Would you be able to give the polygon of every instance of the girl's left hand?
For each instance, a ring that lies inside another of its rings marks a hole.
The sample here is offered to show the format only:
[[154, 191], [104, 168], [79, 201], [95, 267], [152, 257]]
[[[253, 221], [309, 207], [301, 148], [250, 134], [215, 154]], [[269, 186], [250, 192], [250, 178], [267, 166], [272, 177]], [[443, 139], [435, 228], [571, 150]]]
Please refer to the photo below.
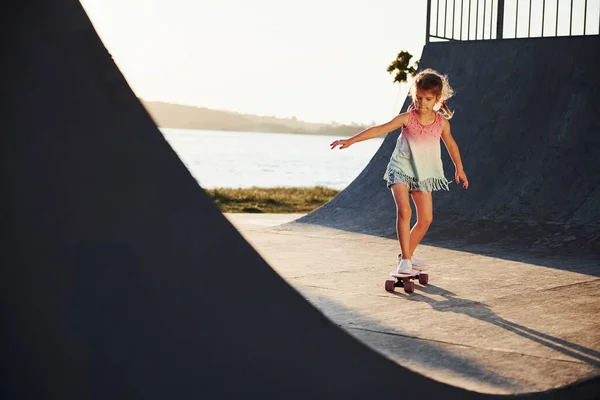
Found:
[[463, 184], [463, 188], [468, 189], [469, 184], [468, 181], [467, 177], [463, 169], [459, 170], [456, 170], [455, 177], [456, 183], [459, 184], [462, 180]]

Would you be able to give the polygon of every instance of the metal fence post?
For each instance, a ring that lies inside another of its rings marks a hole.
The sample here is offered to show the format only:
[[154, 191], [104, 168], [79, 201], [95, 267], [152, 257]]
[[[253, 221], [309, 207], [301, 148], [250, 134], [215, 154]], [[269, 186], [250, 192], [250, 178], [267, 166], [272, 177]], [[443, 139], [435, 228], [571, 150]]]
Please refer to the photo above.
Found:
[[504, 16], [504, 0], [498, 0], [497, 9], [497, 22], [496, 39], [501, 39], [503, 38]]
[[433, 0], [427, 0], [427, 4], [426, 21], [426, 44], [429, 43], [430, 39], [429, 37], [430, 35], [431, 14], [431, 1]]

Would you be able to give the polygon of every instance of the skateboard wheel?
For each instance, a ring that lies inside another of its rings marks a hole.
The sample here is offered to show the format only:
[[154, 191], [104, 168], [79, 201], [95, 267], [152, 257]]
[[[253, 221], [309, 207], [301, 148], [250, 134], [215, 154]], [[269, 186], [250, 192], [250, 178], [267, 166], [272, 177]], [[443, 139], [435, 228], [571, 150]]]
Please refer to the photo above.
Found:
[[385, 290], [389, 292], [394, 292], [395, 288], [395, 282], [391, 280], [386, 280], [385, 285]]
[[413, 293], [415, 288], [415, 286], [414, 282], [408, 282], [404, 284], [404, 289], [406, 293]]
[[428, 274], [420, 274], [419, 277], [419, 283], [423, 285], [426, 285], [428, 282]]

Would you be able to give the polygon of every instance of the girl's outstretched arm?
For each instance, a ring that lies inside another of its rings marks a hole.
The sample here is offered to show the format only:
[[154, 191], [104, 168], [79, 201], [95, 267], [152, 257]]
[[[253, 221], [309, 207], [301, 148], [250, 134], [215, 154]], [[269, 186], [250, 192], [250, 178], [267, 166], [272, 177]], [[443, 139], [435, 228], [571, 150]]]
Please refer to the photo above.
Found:
[[388, 122], [386, 123], [368, 128], [362, 131], [348, 139], [342, 139], [334, 141], [330, 145], [333, 150], [337, 145], [341, 149], [348, 148], [353, 144], [362, 141], [377, 137], [397, 129], [405, 126], [408, 122], [408, 113], [404, 113], [398, 115]]
[[450, 128], [450, 123], [444, 117], [442, 120], [442, 133], [441, 137], [454, 164], [456, 169], [455, 176], [456, 183], [459, 184], [462, 180], [464, 189], [468, 189], [469, 183], [466, 174], [465, 174], [460, 154], [458, 146], [451, 133]]

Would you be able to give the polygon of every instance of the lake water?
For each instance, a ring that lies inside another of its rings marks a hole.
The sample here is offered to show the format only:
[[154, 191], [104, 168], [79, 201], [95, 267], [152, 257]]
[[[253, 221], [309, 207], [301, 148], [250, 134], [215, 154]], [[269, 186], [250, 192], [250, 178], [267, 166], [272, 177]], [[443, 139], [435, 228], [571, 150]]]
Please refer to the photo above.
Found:
[[365, 167], [382, 143], [383, 138], [378, 138], [358, 143], [345, 150], [331, 150], [329, 144], [340, 137], [292, 134], [192, 130], [160, 128], [166, 139], [202, 187], [208, 189], [223, 187], [243, 188], [255, 186], [260, 187], [310, 187], [318, 185], [340, 190], [344, 189]]

